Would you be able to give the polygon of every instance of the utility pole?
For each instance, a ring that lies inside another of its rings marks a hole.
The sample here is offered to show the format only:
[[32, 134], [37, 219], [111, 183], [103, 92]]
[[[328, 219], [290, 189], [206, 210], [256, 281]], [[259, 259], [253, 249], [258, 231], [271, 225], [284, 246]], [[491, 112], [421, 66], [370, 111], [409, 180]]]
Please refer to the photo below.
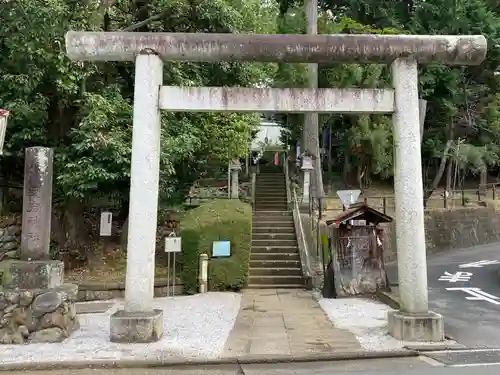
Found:
[[[323, 197], [324, 193], [321, 162], [321, 156], [319, 150], [319, 134], [318, 113], [308, 113], [304, 115], [303, 138], [304, 150], [308, 151], [312, 154], [314, 167], [312, 180], [313, 188], [313, 197], [318, 198]], [[312, 35], [317, 35], [318, 7], [318, 0], [306, 0], [307, 30], [307, 34]], [[318, 88], [318, 64], [312, 63], [308, 64], [309, 88], [316, 89]]]

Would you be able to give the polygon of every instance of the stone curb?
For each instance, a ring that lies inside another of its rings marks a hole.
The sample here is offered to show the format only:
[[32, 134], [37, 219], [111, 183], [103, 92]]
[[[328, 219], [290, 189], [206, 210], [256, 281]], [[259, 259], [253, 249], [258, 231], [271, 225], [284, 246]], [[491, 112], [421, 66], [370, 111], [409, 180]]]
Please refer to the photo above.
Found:
[[391, 292], [385, 291], [377, 291], [376, 296], [377, 299], [381, 302], [387, 305], [395, 310], [399, 310], [400, 308], [400, 302], [398, 298], [393, 294]]
[[175, 367], [204, 366], [260, 364], [291, 363], [331, 361], [377, 359], [401, 358], [406, 357], [417, 357], [419, 353], [413, 350], [398, 350], [396, 351], [357, 351], [328, 353], [285, 355], [253, 355], [212, 359], [182, 359], [120, 360], [95, 360], [73, 361], [60, 361], [36, 363], [31, 362], [19, 363], [0, 363], [0, 372], [5, 371], [34, 371], [64, 369], [65, 370], [88, 369], [136, 368]]

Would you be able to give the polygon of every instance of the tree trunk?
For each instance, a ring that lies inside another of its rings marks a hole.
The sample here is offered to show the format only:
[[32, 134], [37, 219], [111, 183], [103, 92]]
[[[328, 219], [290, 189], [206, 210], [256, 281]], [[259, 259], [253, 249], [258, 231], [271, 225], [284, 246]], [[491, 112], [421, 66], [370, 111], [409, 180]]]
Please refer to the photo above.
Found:
[[440, 165], [435, 177], [430, 187], [427, 192], [424, 196], [424, 207], [427, 203], [428, 199], [429, 199], [441, 180], [445, 170], [448, 158], [449, 149], [450, 149], [453, 141], [452, 140], [448, 140], [443, 151], [443, 156], [442, 154]]
[[76, 250], [81, 248], [84, 242], [84, 238], [86, 237], [85, 231], [86, 227], [82, 226], [83, 210], [83, 206], [79, 200], [75, 199], [70, 199], [65, 206], [64, 216], [64, 224], [66, 236], [66, 240], [65, 247], [68, 249], [72, 249]]
[[363, 182], [363, 178], [365, 175], [367, 169], [363, 162], [357, 168], [357, 179], [359, 190], [360, 190], [362, 195], [364, 195], [364, 188], [365, 184]]
[[350, 158], [350, 154], [347, 152], [345, 152], [344, 157], [344, 163], [342, 175], [343, 177], [343, 181], [346, 189], [349, 185], [349, 176], [351, 169]]
[[77, 199], [70, 199], [63, 207], [63, 209], [53, 213], [52, 217], [51, 230], [54, 239], [58, 246], [59, 252], [55, 258], [64, 261], [65, 269], [69, 270], [83, 266], [88, 259], [88, 254], [86, 253], [85, 240], [88, 235], [86, 226], [82, 225], [83, 211], [83, 205]]
[[446, 172], [446, 183], [445, 190], [450, 193], [451, 193], [452, 187], [452, 181], [454, 161], [453, 158], [449, 158], [447, 165]]
[[333, 164], [332, 145], [332, 125], [330, 122], [329, 126], [329, 130], [328, 135], [329, 135], [328, 146], [328, 171], [331, 179], [331, 175], [333, 171]]
[[[451, 192], [452, 178], [453, 174], [452, 172], [453, 170], [454, 158], [448, 158], [448, 164], [446, 180], [446, 192]], [[450, 124], [448, 130], [448, 140], [453, 140], [454, 138], [454, 122], [450, 120]]]

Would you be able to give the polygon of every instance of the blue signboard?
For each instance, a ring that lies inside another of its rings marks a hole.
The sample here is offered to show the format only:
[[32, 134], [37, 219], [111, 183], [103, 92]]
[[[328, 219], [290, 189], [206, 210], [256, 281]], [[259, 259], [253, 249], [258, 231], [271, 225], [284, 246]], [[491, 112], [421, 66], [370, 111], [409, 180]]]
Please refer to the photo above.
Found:
[[213, 242], [212, 251], [212, 258], [225, 257], [230, 257], [230, 241], [215, 241]]

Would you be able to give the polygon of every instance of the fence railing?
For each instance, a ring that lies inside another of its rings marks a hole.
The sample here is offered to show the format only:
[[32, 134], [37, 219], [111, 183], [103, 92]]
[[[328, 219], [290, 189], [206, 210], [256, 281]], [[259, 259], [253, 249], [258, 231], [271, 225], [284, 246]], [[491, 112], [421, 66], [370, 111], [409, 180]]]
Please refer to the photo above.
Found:
[[186, 206], [198, 206], [204, 203], [206, 203], [215, 200], [230, 200], [235, 199], [240, 200], [247, 203], [252, 204], [252, 198], [251, 196], [245, 197], [233, 198], [226, 196], [213, 196], [203, 197], [187, 196], [183, 204]]
[[[424, 207], [428, 209], [461, 207], [465, 207], [473, 204], [482, 205], [489, 201], [496, 200], [500, 198], [498, 186], [486, 188], [482, 187], [475, 189], [469, 189], [455, 190], [447, 193], [435, 193], [426, 201], [424, 201]], [[362, 196], [357, 201], [363, 201], [370, 206], [386, 214], [395, 210], [395, 195], [369, 195]], [[343, 204], [337, 196], [327, 196], [323, 199], [326, 201], [326, 209], [329, 211], [344, 211]], [[321, 205], [318, 203], [311, 202], [311, 212], [315, 206], [321, 209]], [[315, 200], [319, 202], [320, 199]]]

